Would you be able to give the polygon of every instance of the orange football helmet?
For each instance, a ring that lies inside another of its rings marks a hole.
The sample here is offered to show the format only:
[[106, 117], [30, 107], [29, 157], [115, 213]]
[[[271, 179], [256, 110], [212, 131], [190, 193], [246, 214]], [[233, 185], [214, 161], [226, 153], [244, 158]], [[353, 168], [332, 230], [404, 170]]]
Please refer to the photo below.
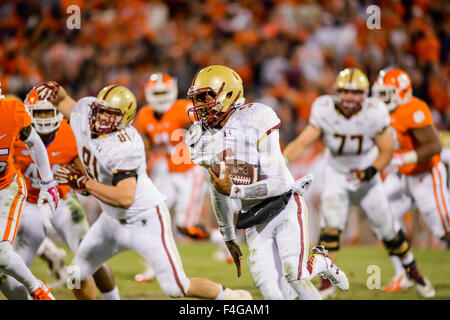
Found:
[[178, 91], [177, 80], [166, 74], [160, 73], [153, 73], [150, 77], [145, 86], [145, 96], [148, 103], [151, 104], [156, 112], [163, 113], [167, 111], [174, 103], [176, 100], [178, 95]]
[[397, 108], [398, 106], [406, 103], [411, 100], [412, 96], [412, 84], [411, 80], [409, 76], [406, 72], [398, 68], [388, 69], [389, 70], [384, 69], [380, 71], [377, 79], [372, 87], [373, 96], [378, 98], [385, 102], [386, 105], [391, 112]]
[[[32, 124], [36, 131], [40, 134], [47, 134], [52, 132], [58, 129], [63, 118], [63, 114], [57, 110], [55, 106], [47, 100], [43, 99], [39, 96], [38, 91], [33, 88], [27, 95], [25, 99], [25, 105], [27, 109], [30, 114], [32, 120]], [[44, 118], [36, 116], [37, 113], [43, 111], [50, 111], [54, 114], [52, 116]]]

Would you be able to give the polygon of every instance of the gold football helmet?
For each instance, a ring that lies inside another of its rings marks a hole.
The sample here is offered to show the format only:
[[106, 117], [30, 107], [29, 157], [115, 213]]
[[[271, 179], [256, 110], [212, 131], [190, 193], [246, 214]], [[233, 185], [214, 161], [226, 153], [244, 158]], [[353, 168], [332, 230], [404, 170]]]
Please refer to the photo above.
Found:
[[244, 96], [243, 83], [241, 78], [233, 69], [220, 65], [213, 65], [200, 70], [194, 78], [191, 86], [188, 92], [188, 98], [192, 99], [193, 103], [193, 107], [188, 110], [189, 117], [192, 112], [196, 121], [200, 121], [209, 127], [214, 127], [228, 115], [231, 111], [235, 109], [235, 106], [241, 104], [245, 101]]
[[117, 85], [109, 85], [101, 90], [98, 94], [96, 100], [91, 105], [91, 110], [89, 116], [90, 124], [90, 128], [93, 134], [99, 135], [108, 134], [117, 130], [121, 130], [131, 123], [134, 117], [136, 111], [137, 105], [136, 99], [133, 93], [126, 87]]
[[354, 68], [347, 68], [339, 72], [338, 76], [335, 82], [336, 94], [336, 105], [341, 112], [348, 118], [349, 118], [356, 113], [361, 110], [364, 98], [367, 97], [369, 89], [369, 82], [367, 77], [360, 69]]

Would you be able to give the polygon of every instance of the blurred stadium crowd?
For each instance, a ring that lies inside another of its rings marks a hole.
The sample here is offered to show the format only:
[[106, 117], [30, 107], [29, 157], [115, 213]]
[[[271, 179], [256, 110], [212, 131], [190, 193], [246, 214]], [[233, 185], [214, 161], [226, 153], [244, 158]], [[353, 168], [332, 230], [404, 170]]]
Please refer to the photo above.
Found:
[[[70, 90], [75, 97], [94, 95], [106, 84], [115, 83], [125, 85], [135, 92], [141, 106], [145, 104], [143, 85], [152, 72], [164, 71], [178, 78], [180, 99], [184, 97], [193, 75], [203, 66], [214, 64], [225, 64], [238, 71], [244, 80], [247, 99], [263, 101], [274, 108], [282, 120], [281, 136], [284, 144], [293, 139], [306, 123], [312, 101], [319, 95], [331, 92], [337, 71], [345, 67], [355, 66], [363, 69], [372, 81], [380, 69], [394, 64], [404, 69], [412, 76], [414, 95], [425, 100], [433, 109], [433, 114], [439, 128], [450, 129], [450, 2], [442, 0], [377, 1], [335, 0], [311, 1], [289, 0], [252, 0], [230, 1], [221, 0], [191, 1], [174, 0], [166, 1], [118, 0], [57, 0], [29, 1], [0, 1], [0, 79], [4, 92], [11, 93], [23, 98], [30, 87], [45, 80], [56, 80]], [[74, 4], [81, 8], [81, 29], [71, 31], [66, 27], [67, 7]], [[376, 3], [381, 9], [381, 29], [369, 30], [366, 25], [367, 14], [366, 7]]]

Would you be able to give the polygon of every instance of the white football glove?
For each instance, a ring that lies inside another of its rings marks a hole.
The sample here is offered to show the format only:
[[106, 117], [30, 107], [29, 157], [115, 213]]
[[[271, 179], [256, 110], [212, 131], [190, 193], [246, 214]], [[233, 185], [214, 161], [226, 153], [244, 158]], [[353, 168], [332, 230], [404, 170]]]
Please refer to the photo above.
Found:
[[51, 210], [52, 214], [55, 214], [58, 205], [59, 199], [59, 193], [57, 189], [57, 183], [54, 179], [47, 182], [45, 182], [41, 181], [40, 185], [41, 185], [38, 202], [38, 207], [42, 207], [44, 203], [44, 201], [47, 201]]

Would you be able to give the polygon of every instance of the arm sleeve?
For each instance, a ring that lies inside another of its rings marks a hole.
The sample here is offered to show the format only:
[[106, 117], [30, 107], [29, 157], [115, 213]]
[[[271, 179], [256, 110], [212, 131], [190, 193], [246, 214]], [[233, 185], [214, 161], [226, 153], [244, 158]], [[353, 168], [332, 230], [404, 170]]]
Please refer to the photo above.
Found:
[[48, 158], [47, 151], [41, 139], [34, 129], [32, 128], [31, 132], [28, 138], [24, 142], [27, 146], [31, 153], [31, 157], [36, 164], [40, 173], [41, 181], [47, 182], [48, 181], [53, 180], [53, 175], [50, 166]]
[[289, 179], [288, 174], [281, 151], [279, 143], [279, 130], [274, 130], [261, 141], [259, 146], [260, 158], [260, 168], [263, 175], [269, 177], [265, 179], [250, 185], [233, 185], [231, 191], [230, 197], [236, 199], [243, 199], [247, 200], [262, 199], [279, 195], [287, 191], [292, 186], [291, 179]]
[[235, 240], [234, 219], [234, 215], [230, 198], [216, 191], [213, 185], [211, 184], [209, 174], [206, 170], [203, 170], [205, 178], [209, 185], [212, 205], [220, 231], [223, 237], [224, 241]]

